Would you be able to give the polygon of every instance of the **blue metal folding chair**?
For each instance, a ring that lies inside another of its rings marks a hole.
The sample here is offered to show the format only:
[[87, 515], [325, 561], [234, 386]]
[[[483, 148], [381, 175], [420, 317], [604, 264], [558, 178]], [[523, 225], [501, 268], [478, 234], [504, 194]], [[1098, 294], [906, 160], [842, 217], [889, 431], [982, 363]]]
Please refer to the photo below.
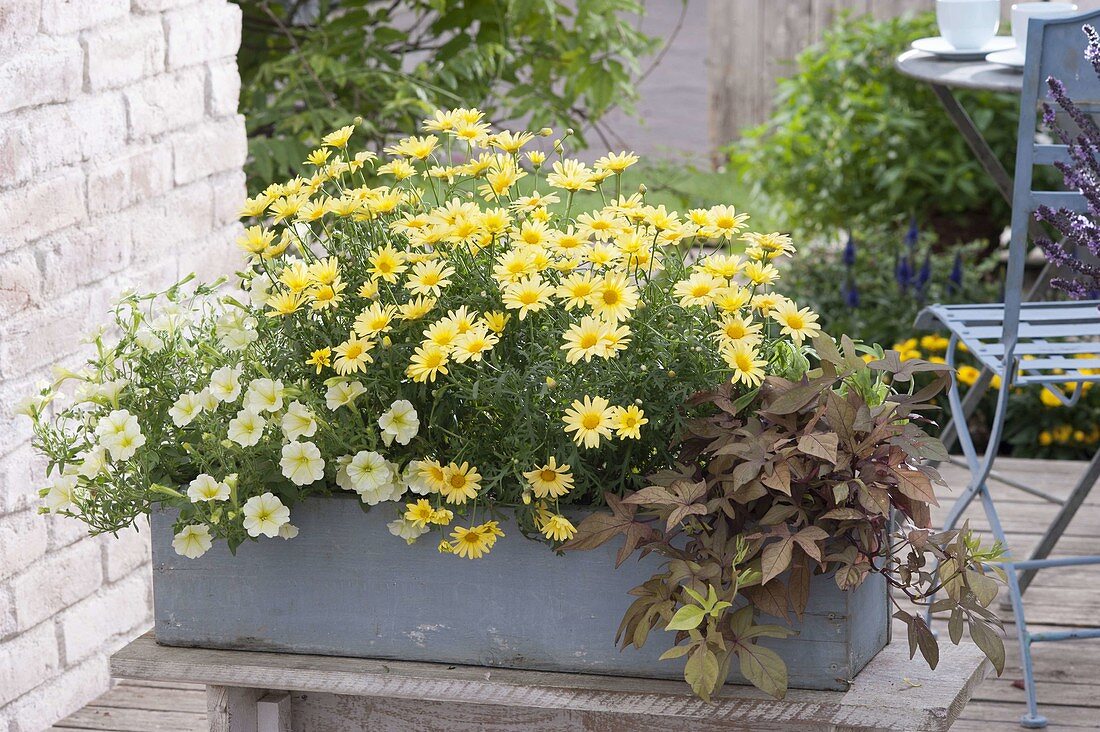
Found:
[[[1087, 211], [1083, 195], [1075, 191], [1033, 191], [1033, 167], [1069, 160], [1065, 146], [1036, 142], [1039, 100], [1048, 99], [1047, 76], [1058, 78], [1081, 109], [1091, 114], [1100, 113], [1100, 80], [1083, 55], [1086, 42], [1081, 25], [1100, 21], [1100, 10], [1076, 16], [1030, 21], [1019, 123], [1011, 230], [1004, 303], [981, 305], [972, 304], [928, 307], [918, 318], [917, 327], [949, 330], [948, 364], [954, 367], [960, 343], [988, 370], [1001, 379], [985, 454], [978, 455], [966, 420], [957, 379], [947, 394], [958, 432], [958, 440], [970, 470], [970, 484], [951, 509], [944, 529], [954, 528], [973, 499], [980, 498], [994, 537], [1005, 545], [1009, 552], [1003, 564], [1021, 652], [1028, 707], [1020, 722], [1026, 728], [1046, 727], [1047, 719], [1038, 713], [1031, 654], [1032, 643], [1083, 638], [1100, 638], [1100, 628], [1057, 632], [1030, 633], [1027, 626], [1022, 594], [1035, 572], [1044, 568], [1100, 564], [1100, 556], [1047, 557], [1100, 474], [1100, 454], [1095, 457], [1029, 559], [1019, 561], [1011, 554], [988, 483], [1003, 432], [1009, 395], [1014, 386], [1040, 383], [1069, 407], [1078, 402], [1086, 382], [1100, 381], [1100, 358], [1090, 355], [1100, 351], [1100, 301], [1050, 302], [1024, 302], [1024, 277], [1028, 248], [1028, 223], [1040, 204], [1080, 212]], [[1061, 385], [1070, 385], [1068, 394]]]

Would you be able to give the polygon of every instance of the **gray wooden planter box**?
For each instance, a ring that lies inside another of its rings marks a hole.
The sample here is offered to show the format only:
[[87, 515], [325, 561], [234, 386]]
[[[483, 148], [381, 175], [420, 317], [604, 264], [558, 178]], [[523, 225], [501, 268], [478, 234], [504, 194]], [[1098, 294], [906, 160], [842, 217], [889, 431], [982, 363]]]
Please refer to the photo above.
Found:
[[[389, 534], [385, 524], [395, 517], [391, 507], [382, 505], [365, 515], [349, 498], [313, 498], [292, 508], [292, 520], [301, 530], [295, 540], [263, 539], [243, 545], [233, 557], [222, 543], [197, 560], [176, 555], [171, 546], [173, 513], [160, 510], [151, 516], [156, 640], [164, 645], [331, 655], [662, 678], [681, 678], [683, 660], [657, 660], [672, 642], [656, 631], [643, 649], [618, 650], [614, 641], [617, 626], [632, 599], [627, 591], [649, 578], [660, 561], [655, 555], [614, 568], [615, 541], [594, 551], [557, 556], [544, 545], [524, 539], [514, 526], [487, 557], [476, 561], [438, 554], [432, 533], [411, 546]], [[856, 592], [840, 592], [830, 577], [813, 578], [809, 604], [797, 637], [765, 640], [789, 665], [791, 688], [842, 690], [888, 641], [889, 617], [886, 582], [874, 574]], [[734, 670], [729, 681], [743, 684], [744, 679]]]

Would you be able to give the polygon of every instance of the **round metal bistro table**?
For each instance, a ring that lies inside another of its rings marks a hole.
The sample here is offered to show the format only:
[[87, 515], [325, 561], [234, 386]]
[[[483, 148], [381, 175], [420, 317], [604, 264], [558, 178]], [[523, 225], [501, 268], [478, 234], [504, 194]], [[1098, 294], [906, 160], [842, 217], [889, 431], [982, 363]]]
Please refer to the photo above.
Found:
[[1022, 73], [984, 60], [968, 61], [945, 60], [925, 52], [910, 50], [896, 58], [895, 67], [900, 73], [928, 84], [988, 175], [992, 178], [1005, 200], [1012, 205], [1012, 179], [955, 95], [953, 89], [967, 89], [1020, 94], [1022, 87]]

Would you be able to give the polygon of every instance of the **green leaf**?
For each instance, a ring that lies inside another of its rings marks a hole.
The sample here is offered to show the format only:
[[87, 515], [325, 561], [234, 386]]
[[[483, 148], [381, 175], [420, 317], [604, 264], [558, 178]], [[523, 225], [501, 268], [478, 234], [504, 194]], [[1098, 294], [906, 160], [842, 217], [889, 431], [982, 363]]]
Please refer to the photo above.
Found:
[[706, 614], [704, 610], [698, 606], [694, 605], [685, 605], [676, 612], [668, 624], [665, 629], [670, 631], [691, 630], [697, 628], [703, 620]]
[[695, 693], [704, 700], [709, 702], [712, 694], [718, 686], [719, 663], [717, 657], [704, 643], [698, 647], [690, 656], [685, 666], [684, 677]]
[[741, 673], [755, 686], [776, 699], [784, 698], [787, 690], [788, 682], [788, 673], [786, 665], [776, 652], [757, 644], [738, 645], [736, 652], [739, 658]]
[[687, 645], [682, 645], [674, 646], [665, 651], [659, 658], [659, 660], [670, 660], [678, 658], [692, 651], [695, 646], [692, 643]]

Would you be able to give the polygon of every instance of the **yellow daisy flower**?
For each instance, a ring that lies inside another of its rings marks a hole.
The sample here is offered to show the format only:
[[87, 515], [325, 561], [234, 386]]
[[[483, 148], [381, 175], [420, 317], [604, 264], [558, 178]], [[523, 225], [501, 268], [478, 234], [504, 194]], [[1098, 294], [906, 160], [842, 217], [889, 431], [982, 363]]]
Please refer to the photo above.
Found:
[[621, 439], [640, 439], [640, 427], [650, 422], [639, 407], [632, 405], [626, 408], [618, 407], [613, 408], [612, 420], [617, 436]]
[[553, 287], [546, 283], [537, 275], [531, 275], [506, 286], [503, 292], [503, 302], [506, 308], [512, 310], [518, 310], [518, 317], [522, 322], [529, 313], [541, 311], [546, 308], [554, 291]]
[[720, 352], [733, 372], [732, 377], [733, 383], [742, 383], [750, 387], [756, 387], [762, 382], [765, 376], [764, 367], [768, 362], [757, 358], [758, 354], [752, 344], [742, 341], [733, 344]]
[[545, 537], [554, 541], [564, 542], [572, 538], [576, 534], [576, 529], [568, 519], [561, 515], [555, 514], [547, 520], [543, 522], [541, 531]]
[[448, 370], [446, 367], [449, 360], [447, 349], [433, 344], [426, 344], [418, 347], [414, 353], [406, 370], [406, 375], [417, 382], [423, 383], [429, 381], [434, 382], [438, 374], [447, 374]]
[[348, 340], [338, 346], [334, 350], [337, 355], [332, 367], [338, 374], [343, 375], [365, 371], [367, 364], [374, 362], [369, 352], [376, 344], [372, 341], [360, 339], [353, 334]]
[[575, 432], [573, 439], [578, 445], [582, 445], [587, 448], [595, 448], [599, 447], [601, 437], [612, 438], [611, 430], [613, 426], [613, 412], [607, 400], [601, 397], [591, 397], [585, 396], [584, 401], [574, 400], [571, 406], [563, 415], [564, 429], [566, 433]]
[[449, 503], [461, 505], [470, 499], [476, 498], [480, 487], [481, 476], [475, 467], [470, 466], [466, 461], [459, 465], [450, 462], [443, 470], [445, 479], [439, 491]]
[[789, 300], [777, 304], [770, 314], [771, 318], [782, 325], [781, 333], [789, 335], [794, 343], [800, 346], [806, 338], [812, 338], [821, 333], [821, 329], [818, 323], [818, 315], [807, 308], [798, 309], [797, 304]]
[[558, 465], [555, 457], [551, 457], [548, 462], [540, 467], [523, 473], [533, 492], [539, 498], [558, 498], [568, 493], [573, 487], [574, 479], [570, 471], [571, 467], [567, 464]]

